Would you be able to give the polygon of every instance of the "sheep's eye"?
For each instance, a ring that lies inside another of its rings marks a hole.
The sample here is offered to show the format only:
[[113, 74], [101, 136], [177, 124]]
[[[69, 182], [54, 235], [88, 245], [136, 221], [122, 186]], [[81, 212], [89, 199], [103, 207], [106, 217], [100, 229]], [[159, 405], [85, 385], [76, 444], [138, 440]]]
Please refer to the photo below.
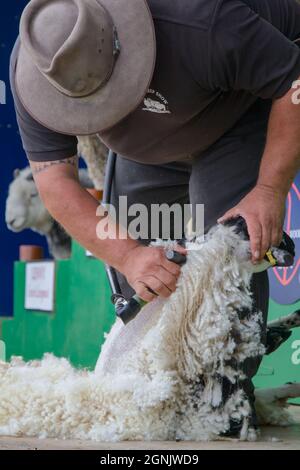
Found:
[[32, 198], [39, 196], [38, 195], [38, 193], [33, 193], [29, 196]]

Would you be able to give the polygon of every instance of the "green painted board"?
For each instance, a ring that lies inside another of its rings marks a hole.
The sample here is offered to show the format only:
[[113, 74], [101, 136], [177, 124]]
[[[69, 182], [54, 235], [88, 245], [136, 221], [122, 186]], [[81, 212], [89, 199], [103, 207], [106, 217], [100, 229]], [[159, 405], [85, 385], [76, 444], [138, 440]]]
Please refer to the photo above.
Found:
[[25, 282], [25, 269], [26, 263], [20, 262], [15, 263], [14, 282], [14, 316], [12, 320], [3, 320], [2, 325], [2, 338], [6, 344], [7, 360], [13, 355], [21, 355], [26, 360], [41, 358], [45, 352], [51, 352], [59, 357], [68, 357], [75, 366], [93, 368], [99, 355], [100, 347], [104, 340], [104, 334], [110, 330], [115, 318], [114, 309], [110, 302], [110, 291], [103, 263], [91, 257], [87, 257], [84, 249], [74, 242], [71, 259], [56, 262], [55, 301], [55, 309], [53, 313], [45, 313], [33, 311], [25, 311], [24, 306]]

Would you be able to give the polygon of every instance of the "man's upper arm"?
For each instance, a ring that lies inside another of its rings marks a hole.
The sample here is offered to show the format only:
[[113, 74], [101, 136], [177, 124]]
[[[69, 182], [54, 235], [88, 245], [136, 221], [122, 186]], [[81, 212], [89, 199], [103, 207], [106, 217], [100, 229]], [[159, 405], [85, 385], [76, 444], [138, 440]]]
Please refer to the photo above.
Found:
[[[11, 56], [10, 65], [10, 80], [11, 88], [14, 100], [16, 115], [23, 146], [29, 160], [35, 162], [51, 161], [58, 160], [67, 159], [77, 154], [77, 138], [74, 136], [70, 136], [58, 133], [48, 129], [34, 119], [27, 111], [22, 104], [17, 94], [15, 83], [15, 70], [19, 46], [18, 39]], [[36, 99], [43, 99], [43, 97], [36, 97]]]
[[[239, 0], [230, 0], [221, 2], [221, 7], [217, 13], [210, 31], [210, 58], [209, 83], [212, 88], [226, 91], [235, 90], [245, 90], [256, 96], [267, 99], [274, 99], [282, 97], [291, 88], [292, 84], [300, 75], [300, 49], [274, 25], [258, 14], [244, 2]], [[295, 2], [295, 8], [300, 8]], [[295, 22], [295, 17], [290, 19]]]

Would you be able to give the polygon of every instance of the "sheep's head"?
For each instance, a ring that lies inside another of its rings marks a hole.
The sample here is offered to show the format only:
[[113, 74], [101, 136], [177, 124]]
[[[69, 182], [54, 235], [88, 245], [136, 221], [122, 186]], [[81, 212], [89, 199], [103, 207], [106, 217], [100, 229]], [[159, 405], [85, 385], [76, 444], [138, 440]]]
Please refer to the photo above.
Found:
[[27, 166], [24, 170], [14, 170], [14, 179], [9, 187], [9, 192], [6, 204], [6, 223], [8, 228], [14, 232], [19, 232], [27, 228], [29, 228], [42, 234], [46, 233], [52, 228], [53, 220], [40, 198], [34, 181], [31, 169]]
[[235, 256], [239, 259], [241, 263], [246, 263], [253, 272], [261, 272], [271, 267], [277, 266], [284, 267], [288, 267], [293, 265], [295, 256], [295, 245], [293, 241], [287, 233], [283, 232], [283, 237], [279, 247], [271, 246], [262, 261], [258, 265], [254, 265], [250, 262], [251, 254], [249, 236], [246, 222], [243, 217], [238, 217], [238, 218], [230, 220], [225, 223], [225, 226], [229, 227], [233, 230], [235, 234], [239, 236], [239, 240], [237, 243], [233, 238], [232, 251], [235, 252]]

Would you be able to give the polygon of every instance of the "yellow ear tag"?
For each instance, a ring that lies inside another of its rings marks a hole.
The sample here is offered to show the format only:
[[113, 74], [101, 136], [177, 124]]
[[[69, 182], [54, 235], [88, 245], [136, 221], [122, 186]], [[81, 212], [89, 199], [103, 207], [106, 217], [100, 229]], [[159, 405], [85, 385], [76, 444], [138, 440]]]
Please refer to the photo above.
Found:
[[277, 262], [272, 253], [270, 249], [269, 251], [266, 252], [266, 256], [268, 259], [268, 260], [272, 266], [276, 266]]

